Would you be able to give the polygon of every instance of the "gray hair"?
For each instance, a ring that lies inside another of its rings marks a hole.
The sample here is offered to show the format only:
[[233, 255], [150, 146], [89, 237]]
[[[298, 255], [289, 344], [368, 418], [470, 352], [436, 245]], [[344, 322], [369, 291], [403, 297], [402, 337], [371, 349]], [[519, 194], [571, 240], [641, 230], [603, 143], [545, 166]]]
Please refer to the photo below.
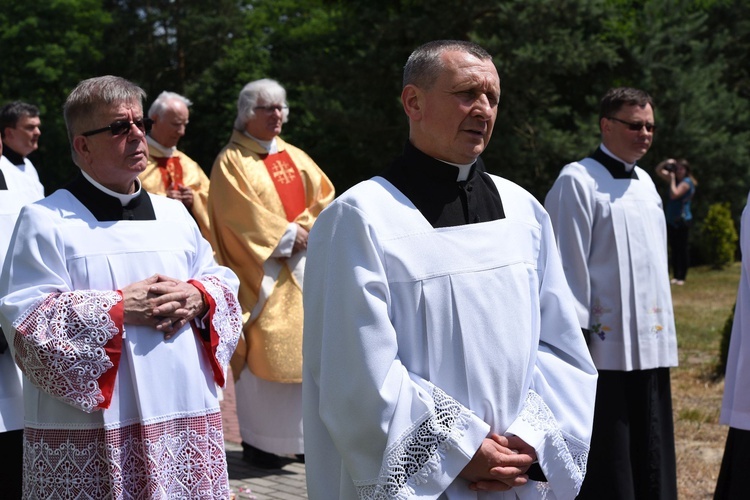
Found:
[[403, 87], [412, 84], [425, 90], [429, 90], [434, 85], [443, 69], [442, 54], [449, 51], [465, 52], [481, 60], [491, 60], [492, 56], [482, 47], [472, 42], [457, 40], [437, 40], [426, 43], [415, 49], [409, 57], [404, 68], [403, 77]]
[[[286, 104], [286, 91], [277, 81], [267, 78], [254, 81], [246, 84], [240, 92], [237, 103], [237, 115], [234, 124], [234, 130], [243, 131], [248, 121], [256, 116], [254, 109], [258, 104], [259, 100], [263, 100], [268, 104]], [[288, 121], [289, 108], [282, 110], [282, 124]]]
[[193, 103], [188, 98], [176, 93], [168, 91], [164, 91], [159, 94], [150, 107], [148, 111], [148, 117], [153, 118], [157, 116], [163, 118], [165, 111], [168, 109], [170, 100], [177, 100], [185, 104], [186, 107], [190, 107]]
[[121, 77], [106, 75], [81, 81], [72, 91], [66, 100], [63, 110], [65, 122], [72, 151], [73, 159], [76, 163], [77, 156], [73, 147], [74, 137], [82, 131], [95, 125], [96, 116], [114, 106], [125, 103], [136, 103], [142, 106], [142, 101], [147, 97], [144, 90], [135, 84]]

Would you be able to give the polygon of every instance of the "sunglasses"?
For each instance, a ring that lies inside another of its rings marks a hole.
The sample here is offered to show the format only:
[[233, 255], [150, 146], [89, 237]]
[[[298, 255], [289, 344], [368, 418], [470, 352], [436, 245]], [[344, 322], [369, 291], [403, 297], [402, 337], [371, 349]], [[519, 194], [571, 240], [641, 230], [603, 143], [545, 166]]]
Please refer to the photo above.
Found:
[[105, 127], [85, 132], [80, 134], [87, 137], [104, 132], [109, 131], [111, 132], [112, 136], [116, 136], [126, 134], [131, 130], [132, 125], [135, 125], [139, 130], [145, 134], [149, 133], [153, 124], [153, 120], [149, 118], [144, 118], [133, 121], [125, 120], [118, 120]]
[[614, 117], [606, 117], [607, 119], [619, 122], [627, 126], [629, 130], [634, 131], [640, 131], [644, 126], [647, 132], [651, 133], [657, 128], [654, 124], [639, 122], [631, 122], [627, 121]]

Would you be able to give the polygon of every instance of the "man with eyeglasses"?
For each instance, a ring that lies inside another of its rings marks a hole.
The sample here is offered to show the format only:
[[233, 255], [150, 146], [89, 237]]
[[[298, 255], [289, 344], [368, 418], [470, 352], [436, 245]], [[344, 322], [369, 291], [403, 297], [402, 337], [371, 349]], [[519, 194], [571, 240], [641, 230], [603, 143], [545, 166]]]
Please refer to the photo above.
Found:
[[551, 216], [567, 279], [575, 297], [578, 317], [599, 374], [593, 434], [586, 478], [579, 499], [607, 498], [668, 500], [677, 498], [675, 454], [669, 367], [678, 365], [677, 346], [667, 260], [666, 225], [660, 197], [650, 176], [636, 164], [651, 146], [655, 130], [653, 101], [646, 92], [632, 88], [613, 88], [601, 100], [600, 117], [601, 145], [588, 157], [565, 166], [546, 197], [545, 206]]
[[38, 149], [38, 141], [41, 134], [40, 128], [41, 124], [38, 108], [31, 104], [19, 101], [15, 101], [6, 104], [0, 110], [0, 135], [4, 144], [2, 155], [0, 159], [0, 164], [4, 163], [8, 166], [12, 165], [19, 171], [28, 177], [29, 181], [34, 185], [39, 197], [44, 197], [44, 188], [39, 179], [38, 172], [27, 156]]
[[146, 169], [139, 177], [145, 190], [151, 193], [162, 195], [181, 201], [190, 212], [200, 228], [204, 237], [210, 241], [210, 232], [207, 205], [209, 186], [209, 179], [199, 165], [183, 152], [177, 149], [177, 144], [184, 135], [189, 119], [189, 107], [192, 103], [189, 99], [177, 93], [164, 91], [154, 100], [147, 115], [153, 120], [153, 126], [147, 137], [149, 153], [149, 160]]
[[0, 321], [15, 360], [29, 381], [24, 386], [25, 414], [23, 476], [23, 498], [230, 498], [217, 385], [224, 385], [224, 374], [241, 329], [241, 312], [236, 296], [239, 283], [232, 271], [215, 263], [212, 250], [181, 202], [145, 193], [137, 179], [147, 163], [146, 135], [152, 123], [142, 115], [143, 90], [120, 77], [104, 76], [81, 81], [66, 99], [64, 113], [73, 159], [82, 172], [71, 183], [42, 200], [22, 208], [0, 278]]
[[240, 278], [240, 300], [245, 318], [244, 333], [232, 360], [238, 416], [244, 458], [257, 467], [275, 469], [289, 463], [291, 456], [304, 461], [301, 402], [303, 309], [302, 294], [308, 234], [319, 214], [334, 198], [334, 187], [321, 169], [305, 152], [283, 140], [279, 135], [289, 114], [284, 87], [274, 80], [262, 79], [247, 84], [239, 94], [234, 130], [228, 144], [218, 155], [212, 168], [209, 201], [212, 241], [219, 262], [233, 269]]

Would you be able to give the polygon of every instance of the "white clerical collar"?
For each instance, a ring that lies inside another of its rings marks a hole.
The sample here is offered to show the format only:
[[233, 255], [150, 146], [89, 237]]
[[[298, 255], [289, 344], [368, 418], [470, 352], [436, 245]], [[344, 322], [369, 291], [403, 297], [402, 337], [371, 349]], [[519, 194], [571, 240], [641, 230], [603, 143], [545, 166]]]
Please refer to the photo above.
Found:
[[250, 134], [246, 131], [242, 131], [243, 134], [248, 137], [255, 141], [259, 144], [265, 149], [266, 149], [269, 154], [273, 154], [278, 153], [278, 149], [277, 142], [275, 137], [269, 141], [262, 140], [255, 137]]
[[107, 188], [96, 181], [92, 177], [82, 170], [81, 172], [86, 179], [94, 186], [101, 191], [110, 196], [117, 198], [121, 202], [122, 206], [125, 206], [140, 194], [141, 188], [141, 184], [138, 178], [135, 179], [136, 189], [134, 193], [130, 194], [124, 194], [115, 192]]
[[148, 144], [159, 152], [166, 157], [172, 157], [177, 147], [166, 148], [155, 140], [148, 134], [146, 137]]
[[615, 155], [602, 143], [600, 146], [601, 150], [606, 154], [622, 163], [623, 163], [627, 172], [631, 172], [635, 167], [636, 163], [629, 163], [623, 160]]
[[458, 164], [441, 160], [437, 160], [442, 162], [455, 167], [458, 169], [457, 182], [465, 181], [468, 177], [470, 173], [471, 169], [475, 162], [468, 164]]

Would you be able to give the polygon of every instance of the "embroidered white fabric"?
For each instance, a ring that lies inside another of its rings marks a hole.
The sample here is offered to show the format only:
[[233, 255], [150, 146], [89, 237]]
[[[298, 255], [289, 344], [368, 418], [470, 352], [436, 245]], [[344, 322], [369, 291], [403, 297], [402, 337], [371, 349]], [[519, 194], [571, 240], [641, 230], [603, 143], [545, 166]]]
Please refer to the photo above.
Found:
[[242, 329], [242, 314], [240, 306], [231, 289], [215, 276], [206, 276], [198, 280], [204, 287], [206, 291], [215, 301], [216, 307], [211, 319], [211, 323], [219, 338], [219, 343], [217, 347], [215, 357], [222, 367], [227, 367]]
[[182, 418], [149, 425], [136, 424], [114, 430], [58, 430], [26, 428], [24, 434], [24, 498], [84, 500], [119, 499], [229, 499], [229, 487], [220, 412], [207, 415]]
[[432, 395], [435, 406], [434, 411], [428, 418], [417, 424], [394, 446], [387, 450], [378, 480], [375, 484], [357, 484], [358, 495], [360, 499], [377, 500], [409, 498], [414, 492], [413, 484], [422, 484], [428, 480], [430, 474], [437, 470], [438, 465], [442, 458], [442, 452], [451, 448], [452, 442], [462, 435], [468, 425], [469, 413], [462, 405], [435, 386]]
[[[17, 362], [31, 382], [57, 399], [89, 413], [93, 412], [104, 399], [97, 380], [113, 366], [103, 347], [120, 331], [108, 313], [122, 298], [117, 292], [88, 290], [48, 294], [35, 305], [29, 308], [13, 325], [18, 333], [14, 341]], [[44, 345], [44, 349], [28, 347]]]
[[566, 468], [574, 480], [579, 490], [585, 476], [589, 450], [589, 446], [576, 438], [564, 432], [560, 429], [554, 416], [549, 408], [540, 396], [535, 392], [530, 390], [527, 396], [519, 418], [537, 430], [543, 432], [551, 442], [557, 452], [557, 457], [564, 462]]

